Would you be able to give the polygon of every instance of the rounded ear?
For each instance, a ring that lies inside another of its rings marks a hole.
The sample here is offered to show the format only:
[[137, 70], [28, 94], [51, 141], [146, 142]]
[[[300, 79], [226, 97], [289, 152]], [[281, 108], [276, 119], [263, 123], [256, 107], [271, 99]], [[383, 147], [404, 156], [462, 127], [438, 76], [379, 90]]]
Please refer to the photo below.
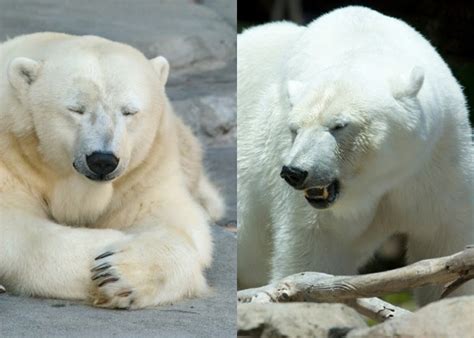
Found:
[[28, 88], [38, 77], [41, 66], [40, 63], [31, 59], [23, 57], [17, 57], [11, 61], [8, 67], [8, 78], [11, 86], [20, 92], [25, 92]]
[[423, 84], [424, 80], [424, 71], [420, 66], [415, 66], [411, 71], [408, 77], [404, 77], [400, 78], [393, 89], [393, 93], [395, 98], [411, 97], [416, 97], [420, 90]]
[[151, 60], [150, 60], [155, 70], [159, 76], [160, 82], [164, 85], [166, 84], [168, 77], [169, 73], [169, 69], [170, 67], [168, 62], [164, 57], [160, 56], [159, 56], [155, 58]]

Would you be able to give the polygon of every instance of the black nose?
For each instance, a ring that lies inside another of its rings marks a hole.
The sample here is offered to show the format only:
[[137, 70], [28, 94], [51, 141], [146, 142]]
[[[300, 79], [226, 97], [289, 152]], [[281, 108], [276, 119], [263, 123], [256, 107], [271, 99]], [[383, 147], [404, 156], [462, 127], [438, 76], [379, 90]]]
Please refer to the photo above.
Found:
[[85, 158], [88, 166], [91, 171], [98, 175], [104, 176], [112, 172], [117, 168], [119, 161], [117, 157], [110, 153], [95, 152]]
[[283, 166], [280, 175], [287, 183], [296, 188], [298, 188], [302, 186], [308, 175], [308, 172], [295, 167], [287, 166]]

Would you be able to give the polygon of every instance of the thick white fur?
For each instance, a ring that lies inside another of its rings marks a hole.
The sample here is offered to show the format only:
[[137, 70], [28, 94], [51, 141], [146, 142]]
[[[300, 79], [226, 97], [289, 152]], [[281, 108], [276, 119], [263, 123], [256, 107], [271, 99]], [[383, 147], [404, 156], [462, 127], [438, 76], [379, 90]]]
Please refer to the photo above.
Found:
[[[35, 296], [90, 300], [94, 305], [103, 307], [138, 308], [156, 305], [205, 294], [208, 289], [203, 273], [211, 263], [212, 249], [209, 221], [221, 217], [224, 203], [203, 172], [200, 145], [190, 131], [173, 113], [164, 89], [169, 69], [167, 61], [161, 57], [149, 61], [138, 51], [128, 46], [92, 36], [80, 37], [54, 33], [39, 33], [20, 37], [0, 44], [0, 281], [10, 292]], [[116, 177], [108, 182], [91, 181], [74, 169], [72, 163], [77, 160], [79, 164], [87, 153], [99, 150], [113, 151], [120, 159]], [[93, 280], [91, 269], [104, 263], [111, 266], [102, 272], [110, 274]], [[106, 251], [114, 254], [100, 259], [93, 259]], [[119, 279], [100, 286], [109, 277]], [[123, 116], [124, 109], [136, 114]], [[72, 110], [85, 109], [82, 115]]]
[[[239, 225], [238, 248], [238, 276], [240, 288], [256, 286], [300, 271], [318, 271], [336, 274], [354, 274], [382, 242], [395, 232], [408, 233], [408, 262], [454, 253], [474, 241], [473, 200], [473, 155], [466, 104], [461, 89], [445, 63], [427, 41], [404, 22], [361, 7], [347, 7], [324, 15], [304, 28], [282, 22], [268, 24], [247, 30], [238, 37], [238, 217]], [[309, 178], [316, 183], [322, 173], [340, 178], [341, 192], [339, 199], [328, 209], [316, 210], [307, 203], [302, 192], [293, 189], [278, 176], [282, 166], [295, 163], [309, 170]], [[425, 288], [417, 293], [419, 303], [425, 303], [439, 297], [439, 290]], [[457, 294], [474, 293], [474, 282], [468, 282]], [[334, 132], [329, 129], [338, 123], [347, 124], [345, 128]], [[297, 131], [296, 137], [289, 129]]]

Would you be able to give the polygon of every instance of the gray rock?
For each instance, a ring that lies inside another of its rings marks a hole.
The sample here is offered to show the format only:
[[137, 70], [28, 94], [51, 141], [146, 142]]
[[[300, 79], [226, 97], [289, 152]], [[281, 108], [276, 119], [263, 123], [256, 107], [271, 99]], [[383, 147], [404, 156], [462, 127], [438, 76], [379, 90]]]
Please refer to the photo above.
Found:
[[250, 303], [248, 304], [238, 304], [237, 317], [238, 334], [263, 337], [328, 337], [329, 333], [338, 332], [344, 332], [351, 328], [362, 328], [367, 326], [361, 316], [356, 313], [353, 309], [341, 304], [309, 303], [279, 303], [266, 304]]
[[364, 337], [402, 337], [419, 338], [432, 337], [454, 337], [458, 338], [469, 337], [474, 337], [474, 296], [459, 297], [446, 299], [428, 305], [418, 310], [411, 316], [396, 318], [377, 325], [370, 328], [353, 330], [348, 333], [347, 338]]
[[200, 138], [205, 144], [231, 143], [236, 138], [236, 103], [235, 96], [222, 96], [210, 95], [208, 96], [203, 96], [172, 102], [175, 110]]
[[236, 28], [237, 22], [237, 1], [231, 0], [201, 0], [201, 3], [205, 6], [210, 7], [226, 20], [232, 27]]
[[0, 41], [8, 37], [40, 31], [55, 31], [81, 35], [92, 34], [133, 45], [150, 58], [160, 54], [166, 57], [174, 68], [190, 67], [200, 63], [220, 67], [235, 57], [236, 43], [235, 29], [210, 7], [196, 4], [192, 1], [150, 0], [138, 0], [131, 2], [126, 0], [76, 1], [46, 0], [0, 0]]

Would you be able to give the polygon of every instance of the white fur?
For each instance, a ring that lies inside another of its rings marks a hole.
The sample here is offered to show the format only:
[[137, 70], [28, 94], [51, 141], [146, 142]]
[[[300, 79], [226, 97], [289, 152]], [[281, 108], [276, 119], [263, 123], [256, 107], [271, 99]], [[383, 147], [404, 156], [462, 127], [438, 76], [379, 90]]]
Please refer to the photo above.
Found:
[[[474, 241], [473, 202], [473, 155], [466, 104], [461, 89], [443, 60], [423, 37], [403, 22], [363, 7], [347, 7], [324, 15], [304, 28], [288, 23], [272, 23], [247, 30], [238, 37], [238, 218], [239, 222], [238, 271], [239, 287], [257, 286], [277, 278], [303, 271], [318, 271], [337, 274], [354, 274], [382, 242], [395, 232], [408, 233], [408, 262], [455, 253]], [[294, 190], [278, 176], [282, 166], [290, 164], [302, 167], [309, 172], [308, 180], [315, 185], [320, 181], [337, 178], [342, 182], [340, 198], [329, 209], [319, 210], [310, 207], [301, 191]], [[418, 293], [420, 304], [437, 298], [439, 290], [424, 290]], [[474, 282], [470, 282], [458, 293], [473, 293]], [[335, 125], [347, 125], [342, 130], [332, 130]]]
[[[200, 145], [190, 131], [173, 113], [164, 89], [169, 70], [168, 62], [162, 56], [149, 61], [139, 52], [129, 46], [90, 36], [81, 37], [52, 33], [37, 33], [16, 38], [0, 45], [0, 189], [0, 281], [10, 292], [37, 296], [85, 299], [100, 307], [139, 308], [156, 305], [205, 294], [208, 290], [203, 271], [211, 264], [212, 248], [209, 221], [221, 217], [224, 205], [218, 193], [203, 172]], [[92, 181], [85, 177], [90, 173], [85, 158], [94, 151], [110, 151], [120, 159], [118, 167], [105, 182]], [[111, 266], [102, 272], [110, 274], [93, 280], [91, 269], [105, 262]], [[108, 250], [114, 254], [98, 259], [93, 259]], [[110, 277], [118, 278], [113, 282], [99, 285]]]

